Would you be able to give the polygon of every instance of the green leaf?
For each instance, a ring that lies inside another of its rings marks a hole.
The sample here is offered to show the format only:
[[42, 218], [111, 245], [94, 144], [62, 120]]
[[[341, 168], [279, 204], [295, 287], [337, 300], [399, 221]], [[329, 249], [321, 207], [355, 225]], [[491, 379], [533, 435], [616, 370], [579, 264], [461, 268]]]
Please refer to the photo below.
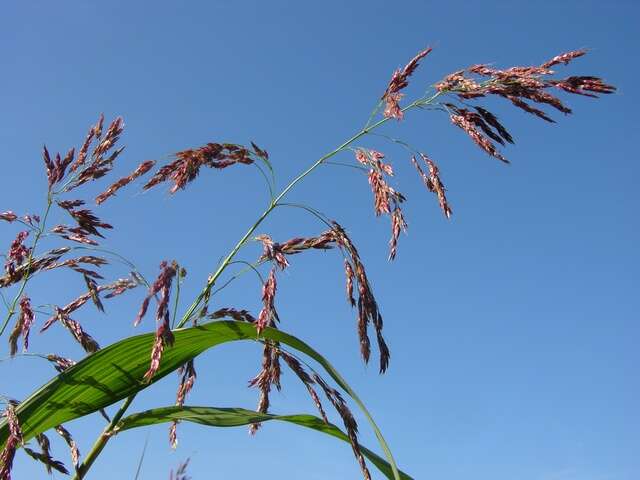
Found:
[[[277, 420], [291, 423], [327, 434], [349, 443], [349, 438], [342, 430], [332, 424], [327, 424], [321, 419], [315, 416], [306, 414], [288, 415], [263, 414], [258, 412], [239, 408], [224, 408], [189, 406], [180, 407], [176, 406], [172, 406], [143, 411], [124, 418], [118, 425], [116, 430], [120, 431], [173, 421], [186, 421], [214, 427], [234, 427], [273, 420]], [[370, 450], [360, 445], [362, 453], [389, 479], [394, 479], [393, 469], [390, 464]], [[411, 477], [403, 472], [400, 472], [400, 479], [405, 480], [411, 480]]]
[[[149, 366], [151, 350], [155, 335], [149, 333], [124, 339], [90, 355], [53, 379], [39, 389], [17, 407], [16, 412], [22, 428], [25, 441], [58, 425], [97, 411], [148, 387], [143, 377]], [[260, 338], [275, 340], [309, 356], [319, 363], [340, 387], [350, 395], [363, 412], [373, 429], [397, 480], [401, 479], [394, 459], [378, 427], [360, 399], [328, 361], [306, 343], [279, 330], [266, 328], [258, 338], [254, 324], [233, 321], [216, 321], [196, 327], [175, 330], [175, 346], [165, 349], [159, 369], [149, 383], [154, 383], [175, 370], [184, 363], [208, 349], [227, 342], [242, 340], [256, 340]], [[0, 425], [0, 446], [4, 446], [8, 436], [8, 425], [3, 421]]]

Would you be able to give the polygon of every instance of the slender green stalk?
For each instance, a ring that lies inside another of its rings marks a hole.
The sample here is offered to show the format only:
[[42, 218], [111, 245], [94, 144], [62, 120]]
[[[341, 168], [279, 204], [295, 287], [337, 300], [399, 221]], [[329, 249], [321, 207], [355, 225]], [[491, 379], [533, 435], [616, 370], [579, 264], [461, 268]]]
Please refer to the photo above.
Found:
[[82, 463], [78, 467], [75, 475], [72, 480], [80, 480], [84, 478], [86, 474], [106, 445], [113, 432], [115, 427], [121, 419], [128, 408], [134, 400], [136, 395], [134, 394], [127, 398], [113, 417], [111, 421], [103, 431], [94, 444]]

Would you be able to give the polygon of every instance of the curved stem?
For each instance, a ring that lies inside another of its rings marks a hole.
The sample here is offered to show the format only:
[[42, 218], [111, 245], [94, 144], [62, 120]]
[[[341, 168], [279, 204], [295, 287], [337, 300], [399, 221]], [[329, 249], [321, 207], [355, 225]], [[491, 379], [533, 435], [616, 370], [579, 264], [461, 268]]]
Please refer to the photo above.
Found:
[[309, 213], [314, 216], [323, 223], [329, 228], [332, 229], [331, 221], [328, 217], [321, 212], [311, 207], [305, 205], [293, 203], [282, 202], [277, 205], [279, 207], [289, 207], [301, 209]]
[[245, 273], [252, 271], [256, 274], [262, 286], [265, 282], [263, 276], [257, 268], [259, 266], [264, 262], [262, 261], [252, 264], [248, 262], [239, 260], [236, 260], [229, 263], [229, 265], [238, 263], [246, 265], [246, 267], [235, 274], [230, 278], [222, 285], [212, 292], [212, 295], [216, 295], [217, 293], [221, 291], [234, 281]]

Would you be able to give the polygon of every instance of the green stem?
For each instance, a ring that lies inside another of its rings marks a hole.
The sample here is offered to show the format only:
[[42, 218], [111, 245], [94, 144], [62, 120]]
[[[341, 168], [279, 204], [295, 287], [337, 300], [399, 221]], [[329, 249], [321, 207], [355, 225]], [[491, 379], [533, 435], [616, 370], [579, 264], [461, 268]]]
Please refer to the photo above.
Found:
[[111, 437], [116, 426], [123, 416], [124, 414], [135, 398], [136, 394], [133, 394], [127, 398], [113, 417], [110, 422], [97, 439], [82, 463], [78, 467], [72, 480], [79, 480], [83, 479], [88, 471], [104, 448]]

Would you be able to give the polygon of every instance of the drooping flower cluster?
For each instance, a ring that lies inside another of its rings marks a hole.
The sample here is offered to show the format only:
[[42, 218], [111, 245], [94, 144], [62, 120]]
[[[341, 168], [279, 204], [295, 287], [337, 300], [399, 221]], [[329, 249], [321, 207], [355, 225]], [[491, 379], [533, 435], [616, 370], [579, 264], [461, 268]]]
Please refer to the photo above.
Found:
[[419, 65], [419, 61], [431, 52], [432, 48], [427, 48], [420, 52], [413, 58], [409, 62], [405, 67], [394, 72], [385, 92], [381, 98], [385, 103], [384, 116], [388, 118], [395, 118], [399, 120], [403, 119], [403, 113], [400, 107], [399, 103], [403, 95], [399, 92], [408, 86], [408, 78], [412, 75]]
[[406, 199], [402, 194], [391, 187], [388, 182], [385, 176], [392, 177], [394, 173], [391, 165], [383, 162], [384, 154], [374, 150], [356, 149], [355, 154], [356, 160], [361, 164], [369, 168], [368, 179], [374, 198], [374, 209], [376, 216], [386, 214], [390, 216], [392, 233], [389, 244], [390, 248], [389, 260], [393, 260], [396, 256], [397, 252], [397, 245], [400, 233], [407, 230], [407, 224], [404, 218], [401, 205]]
[[245, 310], [240, 310], [232, 308], [221, 308], [207, 316], [211, 319], [218, 319], [228, 317], [238, 321], [246, 322], [251, 323], [255, 323], [256, 319], [249, 311]]
[[358, 442], [358, 427], [354, 417], [347, 404], [339, 392], [335, 389], [331, 387], [315, 372], [311, 375], [304, 369], [302, 365], [297, 359], [287, 352], [281, 351], [280, 355], [287, 365], [296, 375], [305, 386], [309, 393], [324, 422], [328, 424], [328, 419], [319, 397], [312, 385], [316, 385], [320, 387], [335, 409], [340, 416], [347, 431], [347, 435], [351, 444], [354, 454], [361, 468], [364, 478], [370, 478], [370, 474], [367, 467]]
[[70, 450], [71, 456], [72, 464], [75, 470], [77, 470], [79, 466], [80, 452], [76, 442], [73, 438], [69, 431], [62, 425], [55, 426], [55, 431], [59, 434], [68, 446]]
[[6, 221], [10, 223], [16, 220], [19, 217], [11, 210], [0, 213], [0, 220], [2, 220]]
[[15, 412], [15, 404], [9, 401], [2, 415], [6, 418], [9, 429], [9, 436], [0, 455], [0, 480], [11, 480], [11, 471], [16, 451], [18, 447], [24, 444], [21, 426]]
[[23, 349], [28, 351], [29, 343], [29, 334], [34, 321], [35, 316], [31, 306], [29, 297], [23, 296], [21, 299], [19, 304], [20, 308], [20, 316], [14, 327], [14, 328], [9, 337], [10, 351], [10, 355], [13, 356], [17, 353], [18, 348], [17, 344], [19, 336], [22, 336], [23, 342]]
[[[554, 89], [574, 94], [597, 98], [597, 94], [609, 94], [615, 92], [616, 88], [605, 83], [600, 77], [588, 76], [572, 76], [562, 79], [547, 78], [555, 72], [550, 68], [561, 63], [567, 64], [572, 60], [585, 54], [586, 50], [576, 50], [559, 55], [538, 66], [517, 66], [502, 70], [483, 64], [474, 65], [466, 69], [455, 72], [446, 77], [435, 86], [438, 92], [452, 94], [464, 101], [493, 95], [506, 99], [515, 106], [548, 122], [555, 122], [547, 113], [531, 104], [547, 105], [565, 114], [569, 114], [573, 111], [563, 104], [561, 100], [548, 91]], [[504, 142], [513, 143], [513, 139], [492, 113], [481, 107], [474, 106], [477, 113], [451, 104], [443, 104], [450, 112], [451, 121], [467, 133], [477, 145], [490, 155], [506, 162], [505, 158], [500, 154], [491, 139], [503, 145]]]
[[415, 156], [411, 159], [413, 164], [417, 170], [427, 189], [437, 195], [440, 207], [445, 217], [450, 218], [452, 214], [452, 210], [448, 202], [445, 194], [446, 190], [439, 176], [439, 170], [437, 166], [428, 156], [422, 153], [420, 155], [423, 161], [426, 163], [429, 170], [429, 176], [426, 175], [416, 160]]
[[277, 289], [277, 283], [274, 268], [270, 272], [268, 277], [262, 288], [262, 295], [263, 307], [260, 312], [256, 323], [256, 327], [258, 334], [266, 327], [273, 326], [278, 317], [274, 302]]
[[67, 168], [74, 159], [75, 149], [71, 148], [63, 159], [60, 154], [56, 154], [55, 158], [53, 161], [45, 145], [43, 148], [43, 160], [45, 164], [49, 187], [50, 191], [52, 187], [64, 178]]
[[342, 419], [354, 454], [358, 462], [365, 480], [370, 480], [371, 476], [360, 448], [358, 441], [358, 426], [354, 417], [342, 395], [335, 389], [331, 387], [318, 375], [314, 373], [313, 376], [314, 381], [321, 387], [327, 398], [332, 404]]
[[[289, 264], [286, 255], [296, 254], [309, 249], [318, 249], [325, 250], [337, 246], [342, 250], [346, 258], [344, 263], [345, 267], [347, 290], [347, 297], [351, 305], [358, 308], [357, 322], [361, 353], [364, 360], [368, 362], [370, 355], [370, 342], [368, 334], [368, 326], [372, 324], [375, 330], [380, 353], [380, 373], [387, 370], [390, 354], [382, 334], [383, 320], [369, 282], [364, 265], [355, 246], [343, 228], [336, 222], [331, 222], [331, 229], [316, 237], [304, 238], [295, 238], [283, 243], [275, 243], [269, 236], [263, 235], [256, 238], [262, 241], [264, 250], [260, 260], [271, 260], [282, 268]], [[273, 268], [263, 287], [263, 307], [258, 318], [257, 327], [259, 331], [267, 325], [268, 313], [272, 310], [275, 293], [275, 268]], [[355, 283], [357, 287], [357, 300], [353, 295]], [[262, 318], [263, 325], [260, 324]]]
[[272, 260], [282, 271], [290, 265], [285, 255], [294, 255], [310, 249], [327, 250], [332, 248], [333, 237], [328, 231], [319, 236], [307, 238], [297, 237], [291, 239], [283, 243], [274, 242], [269, 235], [259, 235], [254, 239], [261, 241], [263, 245], [263, 254], [258, 261]]
[[[370, 356], [370, 342], [368, 334], [368, 326], [372, 323], [376, 334], [380, 357], [379, 367], [380, 373], [384, 373], [388, 368], [390, 353], [383, 336], [383, 319], [372, 291], [363, 263], [355, 246], [342, 227], [337, 222], [333, 222], [332, 229], [336, 244], [349, 256], [345, 261], [345, 270], [347, 281], [348, 298], [351, 304], [355, 304], [358, 310], [357, 323], [361, 354], [366, 363]], [[357, 285], [357, 299], [354, 299], [352, 294], [354, 279]]]
[[[120, 136], [124, 130], [124, 124], [123, 120], [120, 116], [111, 122], [103, 137], [102, 135], [104, 116], [101, 115], [96, 125], [90, 129], [75, 161], [71, 166], [70, 170], [74, 172], [74, 176], [64, 190], [69, 191], [74, 189], [90, 181], [98, 179], [106, 175], [112, 170], [115, 161], [125, 148], [123, 147], [117, 148], [110, 153], [119, 140]], [[96, 145], [91, 155], [88, 157], [88, 151], [95, 140]]]
[[[257, 411], [261, 413], [267, 413], [270, 404], [269, 395], [273, 385], [279, 390], [281, 389], [280, 377], [281, 376], [279, 343], [271, 340], [264, 340], [262, 363], [260, 372], [254, 378], [249, 381], [249, 386], [258, 388], [260, 392]], [[260, 427], [260, 423], [252, 423], [249, 430], [251, 434], [255, 434]]]
[[50, 446], [50, 442], [47, 436], [43, 434], [39, 434], [35, 436], [35, 438], [41, 451], [37, 452], [26, 446], [22, 448], [30, 457], [44, 465], [47, 471], [51, 476], [53, 469], [67, 476], [69, 473], [64, 464], [60, 461], [54, 459], [51, 455]]
[[[148, 182], [142, 187], [146, 190], [166, 181], [171, 181], [175, 184], [170, 188], [170, 193], [174, 193], [180, 189], [184, 189], [187, 184], [195, 179], [202, 167], [221, 169], [237, 164], [250, 164], [254, 163], [251, 151], [240, 145], [225, 143], [209, 143], [196, 149], [189, 149], [175, 153], [176, 160], [160, 168]], [[268, 154], [253, 144], [254, 148], [253, 154], [264, 159], [268, 159]]]
[[145, 381], [150, 381], [153, 376], [157, 371], [160, 365], [160, 361], [165, 347], [173, 345], [174, 337], [170, 327], [169, 310], [169, 304], [172, 282], [178, 271], [178, 266], [175, 261], [170, 264], [163, 260], [160, 265], [160, 273], [149, 289], [133, 324], [138, 325], [147, 312], [151, 298], [160, 294], [156, 314], [156, 323], [157, 327], [155, 340], [152, 347], [150, 366], [144, 376]]
[[[177, 392], [175, 405], [181, 407], [183, 406], [187, 395], [192, 389], [197, 376], [194, 364], [194, 360], [192, 359], [178, 369], [178, 373], [180, 376], [180, 380]], [[169, 431], [169, 437], [172, 448], [177, 448], [177, 427], [179, 422], [176, 420], [172, 422]]]
[[97, 229], [112, 229], [113, 225], [103, 222], [88, 209], [82, 209], [76, 208], [83, 205], [85, 201], [79, 200], [72, 201], [57, 201], [58, 205], [69, 213], [73, 219], [77, 222], [78, 227], [72, 227], [58, 226], [54, 228], [54, 233], [58, 233], [64, 238], [82, 243], [97, 244], [95, 240], [90, 239], [89, 236], [93, 235], [104, 239], [104, 235]]
[[[119, 279], [109, 284], [101, 285], [97, 285], [85, 275], [85, 281], [89, 290], [75, 299], [63, 307], [55, 306], [53, 315], [47, 319], [40, 330], [41, 333], [47, 330], [55, 323], [59, 322], [73, 337], [87, 353], [93, 353], [99, 349], [98, 343], [91, 335], [87, 333], [79, 322], [71, 318], [71, 314], [77, 310], [91, 299], [98, 309], [100, 309], [99, 304], [104, 309], [100, 297], [101, 292], [109, 292], [102, 298], [109, 299], [113, 298], [128, 290], [138, 286], [138, 282], [129, 278]], [[49, 360], [53, 362], [62, 357], [54, 356]]]
[[63, 307], [57, 307], [57, 311], [56, 315], [52, 315], [43, 325], [40, 331], [45, 331], [53, 325], [58, 320], [60, 315], [69, 317], [68, 316], [77, 310], [90, 300], [92, 300], [94, 296], [106, 291], [110, 292], [102, 298], [110, 299], [122, 294], [127, 290], [138, 287], [138, 282], [129, 278], [123, 278], [115, 281], [109, 284], [95, 286], [95, 291], [88, 291], [75, 299]]
[[24, 240], [28, 237], [29, 233], [28, 231], [20, 231], [17, 235], [10, 247], [6, 258], [4, 267], [7, 277], [11, 277], [15, 276], [16, 271], [26, 260], [29, 256], [31, 250], [24, 245]]

